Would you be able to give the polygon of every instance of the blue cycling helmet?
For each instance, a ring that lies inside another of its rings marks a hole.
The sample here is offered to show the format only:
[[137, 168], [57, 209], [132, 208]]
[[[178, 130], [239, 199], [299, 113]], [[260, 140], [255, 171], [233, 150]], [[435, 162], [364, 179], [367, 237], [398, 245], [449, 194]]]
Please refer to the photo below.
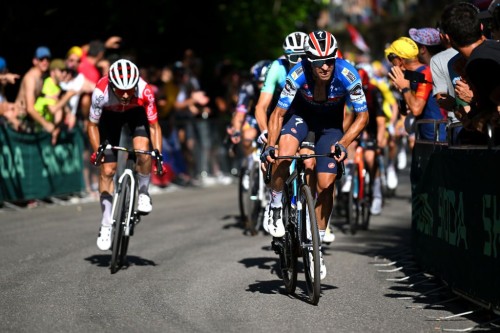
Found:
[[250, 72], [253, 80], [257, 82], [264, 82], [271, 63], [271, 61], [269, 60], [261, 60], [253, 65], [251, 68]]

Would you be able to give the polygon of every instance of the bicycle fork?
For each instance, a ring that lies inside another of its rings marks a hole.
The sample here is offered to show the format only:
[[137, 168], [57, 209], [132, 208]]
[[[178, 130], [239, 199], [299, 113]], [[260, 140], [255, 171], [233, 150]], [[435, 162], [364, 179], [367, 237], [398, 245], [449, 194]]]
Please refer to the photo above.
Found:
[[136, 185], [135, 178], [133, 172], [129, 169], [125, 169], [118, 181], [118, 191], [115, 191], [115, 195], [116, 199], [120, 192], [121, 193], [125, 178], [128, 177], [130, 178], [130, 196], [131, 200], [127, 208], [126, 216], [124, 221], [112, 221], [114, 222], [123, 223], [124, 227], [124, 236], [131, 236], [133, 233], [133, 228], [135, 224], [139, 222], [138, 216], [134, 213], [135, 199], [135, 189]]

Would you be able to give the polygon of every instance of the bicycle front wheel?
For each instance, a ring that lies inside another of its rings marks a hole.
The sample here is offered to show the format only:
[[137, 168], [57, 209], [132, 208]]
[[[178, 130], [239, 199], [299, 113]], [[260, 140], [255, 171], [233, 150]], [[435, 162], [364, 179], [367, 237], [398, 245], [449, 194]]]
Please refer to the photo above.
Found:
[[115, 211], [113, 218], [113, 239], [110, 269], [112, 274], [116, 273], [125, 263], [129, 240], [129, 237], [124, 234], [124, 227], [127, 221], [131, 217], [128, 213], [131, 202], [131, 180], [129, 177], [125, 177], [117, 190], [117, 201]]
[[299, 196], [302, 207], [300, 219], [301, 223], [301, 233], [302, 239], [304, 270], [308, 295], [311, 304], [316, 305], [319, 301], [321, 289], [320, 268], [320, 239], [315, 210], [315, 204], [310, 189], [308, 185], [302, 185], [300, 189], [300, 196]]

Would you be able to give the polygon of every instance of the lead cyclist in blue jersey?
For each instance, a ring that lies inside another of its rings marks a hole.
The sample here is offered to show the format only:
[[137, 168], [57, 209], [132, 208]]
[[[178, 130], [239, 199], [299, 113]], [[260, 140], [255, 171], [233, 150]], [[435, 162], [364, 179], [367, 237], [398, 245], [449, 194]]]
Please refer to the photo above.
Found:
[[[316, 213], [320, 237], [323, 240], [327, 223], [333, 208], [334, 183], [337, 175], [337, 165], [347, 157], [346, 147], [362, 132], [368, 121], [367, 105], [360, 78], [356, 68], [343, 59], [337, 57], [338, 46], [335, 38], [330, 32], [319, 30], [310, 33], [305, 44], [306, 59], [303, 59], [291, 69], [287, 76], [285, 86], [281, 93], [276, 107], [269, 118], [268, 129], [268, 145], [261, 156], [261, 160], [273, 163], [271, 184], [272, 194], [268, 215], [269, 231], [273, 237], [282, 237], [285, 232], [282, 219], [282, 205], [281, 200], [285, 177], [286, 177], [291, 160], [275, 160], [272, 156], [287, 155], [294, 155], [301, 143], [312, 130], [315, 134], [315, 154], [333, 153], [338, 146], [342, 152], [339, 157], [331, 158], [324, 157], [316, 159], [317, 192]], [[344, 108], [347, 100], [352, 103], [356, 118], [344, 134], [343, 128]], [[326, 275], [326, 268], [321, 254], [320, 268], [322, 280]], [[291, 115], [288, 120], [284, 122], [286, 114]]]

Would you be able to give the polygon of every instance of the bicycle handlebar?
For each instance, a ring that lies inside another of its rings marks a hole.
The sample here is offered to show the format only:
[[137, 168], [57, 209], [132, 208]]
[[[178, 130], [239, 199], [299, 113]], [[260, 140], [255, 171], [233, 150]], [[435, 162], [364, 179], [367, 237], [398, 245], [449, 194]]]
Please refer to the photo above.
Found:
[[162, 161], [162, 157], [160, 153], [156, 150], [151, 151], [138, 149], [132, 149], [120, 146], [112, 146], [107, 140], [99, 146], [96, 157], [96, 165], [99, 164], [103, 157], [106, 150], [111, 150], [122, 151], [130, 153], [139, 154], [149, 155], [155, 158], [157, 170], [157, 174], [161, 176], [163, 174]]
[[[319, 154], [301, 154], [289, 156], [284, 155], [282, 156], [274, 156], [274, 151], [270, 151], [270, 154], [273, 159], [289, 159], [296, 160], [300, 159], [303, 160], [311, 158], [322, 157], [328, 157], [332, 158], [341, 156], [341, 151], [340, 147], [336, 146], [335, 148], [335, 152], [331, 153]], [[338, 163], [338, 169], [337, 176], [336, 180], [340, 180], [345, 173], [345, 169], [344, 162], [342, 161]], [[271, 175], [272, 163], [268, 161], [267, 165], [266, 174], [264, 180], [265, 184], [269, 184], [271, 179]]]

